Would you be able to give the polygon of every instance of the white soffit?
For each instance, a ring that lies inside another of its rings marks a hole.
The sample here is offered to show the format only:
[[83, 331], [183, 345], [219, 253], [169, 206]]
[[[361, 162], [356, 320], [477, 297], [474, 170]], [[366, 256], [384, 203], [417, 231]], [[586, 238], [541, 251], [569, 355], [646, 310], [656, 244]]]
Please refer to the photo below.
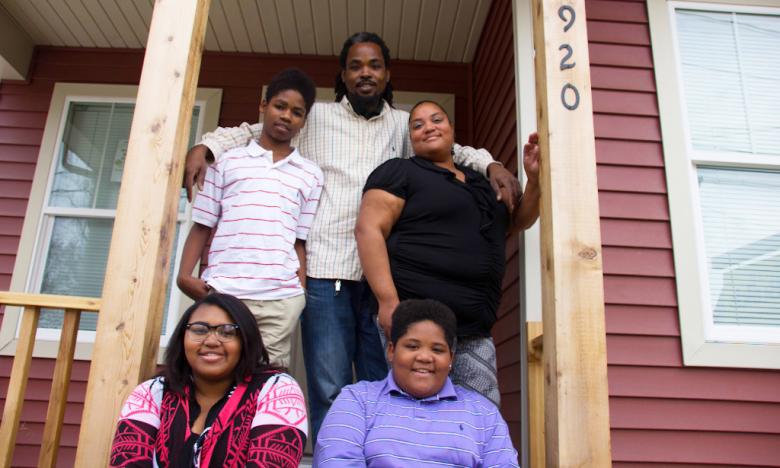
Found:
[[[286, 54], [337, 55], [345, 39], [352, 33], [365, 30], [378, 33], [386, 42], [394, 58], [425, 61], [468, 62], [472, 61], [492, 0], [212, 0], [206, 38], [206, 51]], [[0, 0], [0, 4], [37, 45], [112, 48], [142, 48], [146, 41], [154, 4], [154, 0]]]

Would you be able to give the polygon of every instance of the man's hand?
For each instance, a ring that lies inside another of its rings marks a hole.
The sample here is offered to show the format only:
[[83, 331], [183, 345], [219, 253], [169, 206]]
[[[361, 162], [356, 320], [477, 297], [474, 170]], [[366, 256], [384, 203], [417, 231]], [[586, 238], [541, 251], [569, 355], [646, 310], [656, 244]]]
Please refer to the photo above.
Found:
[[510, 213], [514, 211], [516, 204], [520, 197], [521, 192], [521, 188], [518, 178], [500, 164], [496, 163], [492, 163], [488, 167], [487, 171], [490, 183], [497, 195], [497, 200], [502, 201], [505, 203]]
[[209, 292], [209, 288], [205, 281], [199, 278], [187, 275], [179, 275], [177, 278], [177, 285], [181, 291], [194, 300], [199, 300], [206, 297]]
[[[208, 166], [208, 157], [211, 152], [205, 145], [196, 145], [189, 150], [186, 156], [185, 165], [185, 169], [183, 185], [186, 189], [188, 201], [192, 202], [193, 198], [193, 187], [197, 184], [198, 189], [202, 190]], [[211, 158], [213, 162], [213, 155]]]
[[397, 298], [392, 301], [383, 301], [379, 302], [379, 306], [378, 317], [379, 324], [383, 330], [388, 340], [390, 339], [390, 335], [392, 320], [392, 316], [399, 302]]
[[523, 164], [527, 179], [528, 184], [538, 185], [539, 179], [539, 165], [540, 157], [539, 138], [538, 133], [534, 132], [529, 135], [528, 140], [523, 149]]

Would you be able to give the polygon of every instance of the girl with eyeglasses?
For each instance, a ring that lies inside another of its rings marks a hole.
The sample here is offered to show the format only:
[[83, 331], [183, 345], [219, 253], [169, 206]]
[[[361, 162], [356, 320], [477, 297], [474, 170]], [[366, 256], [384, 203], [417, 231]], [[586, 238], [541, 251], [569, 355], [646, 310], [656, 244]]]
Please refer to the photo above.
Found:
[[165, 354], [164, 367], [160, 375], [139, 385], [129, 396], [122, 409], [111, 452], [111, 466], [130, 467], [267, 467], [297, 467], [303, 454], [308, 430], [307, 414], [303, 394], [294, 378], [268, 367], [268, 354], [264, 347], [253, 316], [243, 302], [233, 296], [222, 294], [212, 294], [189, 307], [176, 326]]

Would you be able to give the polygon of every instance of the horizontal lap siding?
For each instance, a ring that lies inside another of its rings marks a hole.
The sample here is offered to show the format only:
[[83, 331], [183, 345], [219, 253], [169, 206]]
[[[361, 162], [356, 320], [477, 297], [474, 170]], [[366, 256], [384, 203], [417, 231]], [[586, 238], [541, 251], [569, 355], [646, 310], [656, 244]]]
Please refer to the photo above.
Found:
[[43, 130], [51, 87], [30, 95], [31, 102], [24, 101], [26, 95], [22, 87], [0, 83], [0, 291], [9, 289], [18, 242], [33, 178], [39, 145]]
[[588, 0], [586, 4], [591, 65], [604, 264], [609, 391], [614, 467], [691, 467], [780, 466], [780, 373], [770, 371], [683, 367], [671, 237], [660, 126], [645, 2], [641, 1]]
[[[494, 0], [491, 6], [473, 64], [473, 75], [474, 143], [476, 147], [484, 147], [510, 170], [516, 173], [518, 168], [517, 153], [513, 38], [511, 0]], [[502, 400], [501, 411], [508, 424], [516, 447], [520, 446], [521, 411], [520, 366], [520, 347], [519, 272], [520, 253], [518, 235], [507, 238], [506, 255], [506, 271], [503, 284], [503, 294], [493, 335], [497, 350], [498, 377]]]
[[[55, 82], [68, 82], [122, 84], [138, 84], [143, 58], [143, 51], [52, 48], [38, 48], [29, 83], [6, 81], [0, 83], [0, 290], [8, 290], [47, 113]], [[332, 87], [339, 67], [336, 57], [289, 57], [206, 53], [203, 58], [199, 86], [223, 88], [223, 98], [219, 120], [222, 126], [236, 125], [243, 121], [255, 122], [258, 118], [258, 108], [261, 89], [278, 70], [294, 65], [309, 73], [320, 87]], [[456, 130], [462, 143], [471, 144], [468, 107], [468, 65], [400, 61], [392, 63], [392, 83], [397, 90], [455, 94], [456, 103]], [[48, 359], [34, 359], [13, 462], [14, 467], [36, 466], [54, 362]], [[74, 366], [59, 457], [59, 466], [72, 466], [85, 389], [89, 362], [77, 361]], [[0, 359], [0, 406], [4, 405], [12, 359], [3, 355]]]

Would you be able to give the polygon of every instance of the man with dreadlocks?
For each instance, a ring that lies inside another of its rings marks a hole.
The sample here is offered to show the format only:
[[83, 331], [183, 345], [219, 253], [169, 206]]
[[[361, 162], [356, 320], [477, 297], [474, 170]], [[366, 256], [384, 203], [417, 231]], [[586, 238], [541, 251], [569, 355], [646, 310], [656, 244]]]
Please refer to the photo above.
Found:
[[[392, 158], [413, 156], [407, 127], [409, 113], [394, 108], [390, 74], [390, 52], [381, 38], [373, 33], [362, 32], [353, 35], [345, 41], [339, 57], [341, 70], [336, 79], [336, 98], [334, 103], [315, 103], [304, 127], [292, 142], [299, 152], [319, 165], [325, 177], [320, 203], [306, 243], [307, 261], [307, 286], [306, 303], [301, 322], [304, 357], [306, 366], [312, 440], [316, 442], [316, 435], [330, 406], [344, 386], [353, 382], [353, 363], [357, 380], [380, 380], [387, 376], [387, 367], [377, 328], [372, 315], [376, 313], [373, 296], [362, 275], [354, 233], [363, 187], [369, 174], [382, 163]], [[202, 187], [208, 160], [219, 159], [226, 150], [245, 145], [260, 135], [261, 125], [244, 123], [240, 127], [219, 129], [204, 136], [202, 142], [188, 152], [185, 170], [185, 185], [190, 198], [195, 183]], [[511, 210], [517, 201], [520, 191], [517, 178], [495, 161], [487, 151], [454, 145], [454, 158], [456, 162], [488, 175], [495, 190]]]

